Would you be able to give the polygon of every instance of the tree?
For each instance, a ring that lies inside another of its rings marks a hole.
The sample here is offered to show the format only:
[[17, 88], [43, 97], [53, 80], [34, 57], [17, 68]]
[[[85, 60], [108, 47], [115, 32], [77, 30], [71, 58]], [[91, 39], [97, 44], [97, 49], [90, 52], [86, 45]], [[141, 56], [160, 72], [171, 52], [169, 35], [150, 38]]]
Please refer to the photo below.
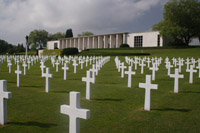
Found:
[[11, 44], [10, 44], [7, 42], [3, 40], [0, 40], [0, 54], [4, 54], [7, 53], [12, 54], [16, 52], [16, 47], [15, 49], [16, 45], [15, 47]]
[[7, 52], [8, 48], [8, 43], [6, 41], [2, 40], [0, 40], [0, 54], [3, 54]]
[[47, 31], [43, 30], [33, 30], [35, 31], [31, 31], [29, 35], [29, 44], [32, 43], [30, 44], [35, 44], [36, 46], [41, 48], [46, 47], [47, 41], [48, 41], [48, 37], [49, 35]]
[[60, 32], [57, 33], [53, 34], [50, 34], [49, 36], [49, 40], [57, 40], [61, 38], [65, 38], [65, 34]]
[[68, 38], [73, 37], [73, 34], [72, 29], [67, 29], [66, 32], [65, 37]]
[[34, 51], [38, 50], [37, 49], [37, 45], [33, 44], [31, 46], [31, 50]]
[[198, 38], [200, 33], [200, 2], [199, 2], [196, 0], [170, 0], [164, 7], [164, 20], [153, 26], [153, 30], [159, 30], [161, 35], [168, 38], [174, 42], [172, 43], [178, 44], [187, 45], [191, 42], [192, 38]]
[[82, 34], [78, 34], [79, 38], [81, 36], [86, 36], [95, 35], [91, 32], [85, 31], [87, 32], [82, 32]]

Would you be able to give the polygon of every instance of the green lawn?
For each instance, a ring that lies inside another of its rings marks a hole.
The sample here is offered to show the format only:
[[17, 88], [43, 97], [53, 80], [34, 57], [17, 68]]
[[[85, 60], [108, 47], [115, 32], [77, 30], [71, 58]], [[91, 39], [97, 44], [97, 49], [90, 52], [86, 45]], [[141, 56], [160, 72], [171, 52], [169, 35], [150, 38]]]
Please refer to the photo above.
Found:
[[[145, 74], [150, 74], [152, 72], [146, 68], [144, 70], [144, 75], [140, 74], [140, 66], [138, 69], [132, 79], [132, 88], [127, 88], [127, 74], [124, 79], [122, 79], [115, 66], [114, 60], [115, 56], [111, 56], [111, 61], [105, 64], [96, 78], [96, 83], [92, 85], [92, 100], [89, 101], [85, 99], [85, 82], [81, 81], [82, 77], [85, 77], [87, 70], [93, 66], [89, 66], [81, 70], [79, 65], [76, 75], [73, 71], [72, 63], [69, 65], [70, 69], [68, 72], [68, 80], [64, 81], [63, 78], [63, 72], [60, 65], [58, 74], [56, 71], [50, 64], [50, 59], [45, 65], [49, 66], [53, 75], [50, 85], [50, 93], [45, 93], [45, 78], [42, 78], [39, 66], [39, 62], [28, 70], [26, 76], [22, 75], [21, 78], [21, 88], [16, 88], [16, 74], [13, 73], [17, 66], [13, 66], [12, 74], [9, 74], [7, 65], [4, 62], [1, 67], [0, 80], [7, 79], [7, 90], [12, 92], [12, 99], [7, 100], [8, 112], [8, 124], [4, 126], [0, 126], [0, 133], [21, 133], [32, 132], [36, 133], [43, 132], [50, 132], [57, 133], [68, 132], [69, 128], [69, 117], [60, 113], [60, 105], [65, 104], [69, 104], [69, 91], [78, 91], [81, 95], [81, 108], [90, 109], [90, 119], [86, 120], [81, 120], [81, 133], [121, 133], [144, 132], [200, 132], [200, 80], [196, 72], [194, 75], [194, 84], [189, 84], [189, 74], [185, 72], [186, 65], [182, 69], [184, 75], [184, 79], [180, 79], [180, 84], [179, 89], [180, 93], [176, 94], [173, 93], [174, 79], [168, 77], [164, 62], [160, 65], [160, 70], [156, 74], [156, 80], [152, 82], [158, 85], [158, 90], [151, 90], [151, 112], [143, 111], [145, 90], [142, 88], [138, 88], [138, 84], [145, 82]], [[200, 58], [200, 48], [191, 48], [187, 49], [143, 49], [143, 53], [150, 53], [152, 57], [182, 57], [184, 58], [189, 57]], [[120, 60], [124, 61], [124, 56], [120, 56]], [[135, 50], [125, 51], [128, 52], [132, 52]], [[114, 50], [109, 50], [106, 52], [111, 52]], [[134, 51], [142, 51], [140, 49]]]

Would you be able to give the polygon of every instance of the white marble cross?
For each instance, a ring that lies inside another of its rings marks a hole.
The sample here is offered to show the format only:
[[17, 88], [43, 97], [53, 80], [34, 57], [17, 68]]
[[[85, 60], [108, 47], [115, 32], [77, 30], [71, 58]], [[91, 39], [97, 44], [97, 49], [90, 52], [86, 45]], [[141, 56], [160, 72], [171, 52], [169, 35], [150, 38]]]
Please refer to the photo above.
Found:
[[124, 72], [127, 67], [125, 65], [124, 67], [124, 62], [122, 62], [120, 66], [121, 70], [121, 78], [124, 78]]
[[59, 64], [60, 64], [58, 60], [57, 60], [55, 64], [56, 66], [56, 72], [60, 71], [59, 70]]
[[141, 67], [141, 74], [145, 73], [144, 72], [144, 66], [146, 66], [146, 64], [144, 64], [144, 59], [143, 61], [142, 59], [141, 64], [139, 64]]
[[0, 80], [0, 124], [3, 125], [7, 123], [7, 102], [6, 98], [7, 99], [11, 98], [12, 94], [11, 92], [7, 92], [7, 81], [5, 80]]
[[167, 67], [168, 71], [168, 75], [172, 74], [171, 73], [171, 68], [174, 66], [170, 64], [172, 63], [170, 62], [166, 63], [168, 64]]
[[178, 66], [177, 65], [177, 59], [175, 58], [171, 59], [173, 60], [174, 67]]
[[83, 68], [84, 60], [80, 60], [81, 68], [82, 70]]
[[190, 69], [189, 69], [185, 71], [190, 73], [189, 79], [189, 83], [191, 83], [192, 85], [193, 81], [193, 73], [198, 71], [196, 70], [194, 70], [193, 65], [190, 65]]
[[137, 73], [133, 71], [132, 72], [132, 68], [133, 67], [129, 66], [129, 70], [124, 72], [126, 73], [125, 74], [129, 75], [128, 76], [128, 87], [131, 88], [132, 84], [132, 75], [135, 75]]
[[54, 69], [55, 66], [55, 59], [52, 59], [52, 63]]
[[158, 68], [157, 68], [155, 63], [153, 63], [153, 67], [150, 68], [151, 71], [152, 69], [152, 80], [155, 80], [155, 72], [158, 71]]
[[27, 64], [28, 62], [28, 71], [30, 68], [30, 64], [31, 62], [28, 58]]
[[91, 99], [91, 87], [90, 83], [94, 83], [93, 84], [95, 83], [95, 79], [91, 77], [91, 75], [90, 71], [87, 71], [86, 73], [86, 77], [84, 77], [83, 76], [82, 81], [86, 82], [86, 99], [89, 100]]
[[43, 60], [41, 63], [40, 69], [41, 67], [41, 71], [42, 75], [44, 72], [44, 68], [46, 68], [46, 65], [45, 67]]
[[13, 72], [12, 71], [12, 63], [10, 61], [8, 64], [9, 69], [9, 73]]
[[178, 93], [179, 89], [179, 78], [184, 78], [184, 75], [180, 75], [179, 73], [179, 69], [175, 69], [175, 74], [170, 74], [170, 77], [173, 78], [174, 78], [174, 93]]
[[62, 68], [64, 71], [64, 80], [68, 79], [67, 78], [67, 70], [69, 70], [69, 68], [67, 64], [68, 63], [64, 63], [64, 66]]
[[145, 88], [145, 101], [144, 110], [150, 111], [151, 107], [150, 108], [151, 104], [151, 89], [158, 89], [158, 85], [156, 84], [152, 84], [151, 81], [151, 75], [146, 75], [146, 83], [139, 83], [139, 88]]
[[77, 69], [78, 63], [77, 65], [76, 60], [74, 60], [73, 63], [74, 69], [74, 73], [77, 73]]
[[149, 69], [151, 61], [149, 57], [148, 56], [146, 63], [147, 61], [147, 66]]
[[20, 87], [21, 80], [21, 76], [20, 76], [22, 73], [20, 66], [18, 64], [17, 69], [15, 72], [17, 75], [17, 87]]
[[89, 61], [87, 57], [85, 61], [86, 62], [86, 66], [87, 68], [88, 64]]
[[69, 99], [70, 105], [62, 105], [60, 106], [60, 110], [62, 114], [69, 115], [69, 133], [80, 133], [80, 118], [85, 119], [89, 119], [90, 115], [90, 110], [86, 109], [82, 109], [80, 106], [80, 93], [78, 92], [70, 92], [70, 101]]
[[26, 75], [26, 69], [27, 65], [25, 61], [23, 63], [24, 71], [24, 75]]
[[48, 93], [50, 89], [50, 79], [48, 79], [53, 77], [52, 73], [51, 75], [50, 72], [50, 68], [46, 68], [46, 73], [44, 73], [43, 72], [42, 77], [46, 77], [45, 93], [46, 91]]
[[99, 71], [98, 67], [99, 69], [98, 62], [95, 66], [96, 71], [96, 75], [98, 75]]
[[183, 66], [183, 62], [180, 60], [179, 60], [177, 65], [179, 66], [178, 70], [179, 68], [179, 72], [181, 72], [181, 67]]
[[93, 64], [92, 67], [93, 68], [89, 70], [92, 72], [92, 79], [93, 77], [96, 81], [96, 74], [98, 70], [96, 69], [96, 65]]
[[200, 62], [199, 62], [197, 67], [196, 67], [199, 71], [199, 79], [200, 77]]
[[119, 73], [121, 71], [120, 67], [121, 63], [120, 60], [116, 60], [118, 61], [116, 63], [117, 67]]
[[187, 58], [185, 63], [186, 65], [186, 70], [188, 70], [189, 68], [190, 63], [191, 65], [190, 60], [191, 59]]
[[137, 70], [137, 64], [139, 63], [137, 59], [136, 58], [134, 62], [135, 66], [135, 70]]

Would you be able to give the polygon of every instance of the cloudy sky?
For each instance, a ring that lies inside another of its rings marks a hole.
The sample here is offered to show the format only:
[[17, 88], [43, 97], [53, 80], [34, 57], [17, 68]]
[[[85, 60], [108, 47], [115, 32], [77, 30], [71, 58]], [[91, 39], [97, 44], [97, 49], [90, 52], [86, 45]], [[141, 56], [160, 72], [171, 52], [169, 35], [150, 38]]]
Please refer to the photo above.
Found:
[[69, 28], [72, 28], [74, 36], [85, 31], [89, 31], [95, 34], [100, 34], [118, 32], [140, 32], [147, 31], [151, 30], [152, 26], [153, 25], [163, 19], [163, 7], [165, 3], [170, 0], [0, 0], [0, 38], [12, 44], [22, 43], [25, 42], [25, 36], [35, 29], [43, 29], [49, 32], [49, 33], [64, 32]]

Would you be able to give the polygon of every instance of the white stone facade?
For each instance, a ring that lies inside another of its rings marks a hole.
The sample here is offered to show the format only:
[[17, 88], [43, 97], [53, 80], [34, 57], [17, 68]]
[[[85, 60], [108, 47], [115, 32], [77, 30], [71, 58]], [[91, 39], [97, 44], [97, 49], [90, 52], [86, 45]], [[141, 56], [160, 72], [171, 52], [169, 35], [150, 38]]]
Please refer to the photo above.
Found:
[[60, 41], [56, 40], [57, 41], [48, 41], [47, 44], [47, 49], [49, 50], [57, 48], [60, 49]]
[[154, 31], [156, 32], [146, 32], [136, 33], [132, 33], [128, 34], [127, 39], [127, 45], [128, 43], [130, 47], [160, 47], [158, 46], [162, 47], [163, 45], [163, 41], [162, 36], [161, 38], [158, 31]]
[[64, 38], [60, 39], [57, 41], [49, 41], [47, 44], [47, 49], [55, 49], [55, 45], [57, 44], [57, 48], [62, 49], [66, 48], [70, 48], [75, 47], [79, 49], [79, 51], [87, 49], [91, 49], [108, 48], [119, 48], [121, 44], [126, 43], [127, 45], [128, 43], [130, 47], [155, 47], [160, 46], [162, 47], [164, 43], [162, 37], [159, 36], [159, 32], [157, 31], [151, 31], [151, 32], [131, 33], [126, 32], [118, 33], [107, 34], [97, 35], [87, 36], [68, 38]]

